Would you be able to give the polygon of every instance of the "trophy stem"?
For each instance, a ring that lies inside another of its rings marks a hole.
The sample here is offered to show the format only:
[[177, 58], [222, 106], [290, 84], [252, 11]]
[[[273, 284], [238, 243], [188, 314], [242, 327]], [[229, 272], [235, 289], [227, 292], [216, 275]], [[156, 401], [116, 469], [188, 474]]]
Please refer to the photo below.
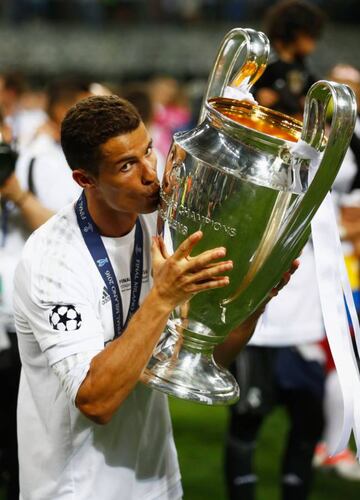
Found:
[[[210, 340], [208, 336], [193, 332], [185, 328], [181, 329], [181, 333], [175, 329], [173, 323], [169, 322], [164, 333], [145, 370], [142, 375], [142, 381], [152, 388], [179, 398], [207, 405], [229, 405], [235, 403], [239, 398], [240, 391], [237, 382], [228, 370], [217, 365], [213, 357], [213, 352], [215, 345], [214, 337]], [[215, 343], [219, 343], [218, 338]]]

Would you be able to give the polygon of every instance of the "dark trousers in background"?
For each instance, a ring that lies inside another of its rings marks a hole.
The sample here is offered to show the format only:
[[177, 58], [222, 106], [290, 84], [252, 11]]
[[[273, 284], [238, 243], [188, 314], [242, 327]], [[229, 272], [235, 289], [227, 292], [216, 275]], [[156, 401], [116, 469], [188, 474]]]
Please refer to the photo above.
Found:
[[19, 500], [19, 471], [18, 466], [17, 443], [16, 413], [18, 389], [21, 365], [19, 357], [16, 334], [14, 333], [9, 333], [9, 337], [11, 342], [11, 347], [0, 352], [0, 380], [1, 394], [0, 417], [0, 466], [1, 484], [5, 489], [5, 500]]
[[282, 463], [282, 475], [281, 480], [282, 500], [304, 500], [308, 498], [312, 477], [312, 459], [315, 447], [321, 436], [324, 423], [322, 404], [325, 374], [322, 365], [316, 361], [306, 361], [295, 348], [268, 348], [249, 346], [240, 355], [232, 370], [239, 383], [241, 392], [240, 402], [230, 408], [230, 417], [225, 454], [225, 473], [229, 500], [255, 500], [257, 477], [253, 468], [253, 461], [258, 433], [265, 419], [277, 404], [284, 405], [289, 418], [290, 425]]

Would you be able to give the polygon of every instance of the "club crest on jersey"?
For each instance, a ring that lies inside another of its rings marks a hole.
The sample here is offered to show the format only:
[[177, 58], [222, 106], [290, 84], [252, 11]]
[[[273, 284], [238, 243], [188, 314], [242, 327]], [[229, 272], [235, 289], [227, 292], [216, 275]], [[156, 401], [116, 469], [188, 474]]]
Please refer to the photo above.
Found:
[[79, 329], [82, 323], [82, 318], [80, 313], [77, 308], [73, 305], [55, 305], [51, 310], [49, 314], [49, 320], [50, 324], [54, 330], [59, 331], [75, 331]]

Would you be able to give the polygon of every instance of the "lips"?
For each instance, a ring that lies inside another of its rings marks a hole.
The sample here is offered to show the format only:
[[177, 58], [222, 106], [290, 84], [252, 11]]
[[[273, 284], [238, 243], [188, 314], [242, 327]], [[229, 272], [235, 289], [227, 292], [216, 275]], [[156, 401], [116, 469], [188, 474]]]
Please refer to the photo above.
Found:
[[157, 189], [152, 191], [149, 195], [150, 198], [153, 199], [159, 199], [160, 195], [160, 188], [158, 187]]

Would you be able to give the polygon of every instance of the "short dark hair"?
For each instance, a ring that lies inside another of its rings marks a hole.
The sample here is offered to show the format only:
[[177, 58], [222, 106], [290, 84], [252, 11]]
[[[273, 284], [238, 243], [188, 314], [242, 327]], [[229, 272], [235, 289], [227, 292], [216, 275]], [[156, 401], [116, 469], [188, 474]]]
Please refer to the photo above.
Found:
[[265, 16], [265, 29], [271, 41], [278, 40], [285, 42], [293, 42], [299, 34], [306, 34], [314, 39], [318, 39], [322, 33], [325, 21], [325, 13], [318, 7], [305, 0], [282, 0], [269, 8]]
[[136, 109], [131, 103], [114, 95], [109, 96], [94, 96], [81, 100], [68, 111], [62, 123], [61, 130], [61, 143], [67, 162], [72, 170], [81, 168], [98, 176], [101, 160], [101, 155], [100, 146], [105, 143], [111, 138], [134, 131], [140, 125], [141, 121], [140, 115]]

